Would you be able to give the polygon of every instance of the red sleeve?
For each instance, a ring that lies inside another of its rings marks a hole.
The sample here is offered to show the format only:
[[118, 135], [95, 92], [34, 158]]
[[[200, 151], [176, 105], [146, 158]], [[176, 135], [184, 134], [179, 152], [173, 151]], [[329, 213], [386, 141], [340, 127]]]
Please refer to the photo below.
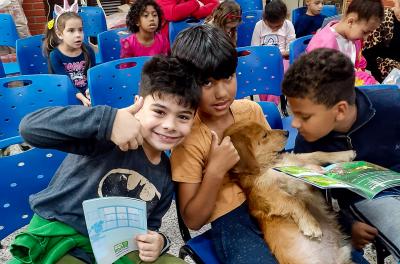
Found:
[[218, 0], [200, 0], [203, 4], [204, 2], [204, 6], [202, 6], [192, 14], [193, 16], [194, 17], [198, 19], [204, 18], [211, 14], [215, 7], [216, 8], [218, 6], [219, 2]]
[[191, 16], [193, 12], [194, 12], [198, 9], [200, 5], [196, 0], [192, 0], [184, 1], [180, 3], [179, 4], [177, 0], [157, 0], [157, 2], [160, 6], [163, 12], [163, 13], [165, 20], [170, 21], [179, 21]]

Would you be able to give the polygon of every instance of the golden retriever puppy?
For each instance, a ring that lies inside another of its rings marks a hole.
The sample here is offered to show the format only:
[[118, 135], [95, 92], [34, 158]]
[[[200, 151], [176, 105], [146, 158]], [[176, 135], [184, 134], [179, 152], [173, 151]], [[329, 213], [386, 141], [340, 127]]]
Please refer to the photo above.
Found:
[[271, 169], [274, 167], [288, 165], [320, 165], [352, 160], [356, 154], [352, 151], [332, 152], [317, 152], [304, 154], [282, 153], [287, 139], [287, 132], [282, 130], [268, 130], [256, 122], [247, 121], [238, 123], [227, 129], [223, 136], [230, 136], [232, 141], [240, 156], [240, 160], [230, 171], [230, 176], [237, 181], [244, 191], [248, 200], [250, 213], [258, 220], [260, 227], [263, 232], [265, 240], [280, 264], [337, 264], [352, 263], [350, 256], [350, 247], [340, 230], [334, 213], [327, 207], [326, 202], [319, 190], [312, 186], [285, 174]]

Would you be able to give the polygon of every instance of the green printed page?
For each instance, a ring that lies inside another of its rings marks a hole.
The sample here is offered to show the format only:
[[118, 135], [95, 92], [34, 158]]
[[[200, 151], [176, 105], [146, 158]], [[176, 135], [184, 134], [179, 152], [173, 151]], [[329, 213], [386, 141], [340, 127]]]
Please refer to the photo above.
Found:
[[331, 165], [325, 168], [327, 171], [326, 176], [330, 178], [339, 180], [351, 186], [353, 191], [369, 199], [374, 198], [377, 194], [386, 189], [397, 186], [400, 186], [400, 173], [391, 170], [369, 162], [361, 161], [354, 161], [350, 162], [345, 162]]
[[350, 162], [346, 162], [333, 164], [325, 168], [326, 173], [322, 174], [311, 169], [297, 166], [288, 166], [273, 168], [276, 170], [300, 179], [315, 186], [323, 189], [332, 188], [347, 188], [366, 198], [370, 199], [374, 198], [377, 194], [386, 189], [397, 186], [400, 186], [400, 173], [388, 169], [365, 161], [354, 161]]

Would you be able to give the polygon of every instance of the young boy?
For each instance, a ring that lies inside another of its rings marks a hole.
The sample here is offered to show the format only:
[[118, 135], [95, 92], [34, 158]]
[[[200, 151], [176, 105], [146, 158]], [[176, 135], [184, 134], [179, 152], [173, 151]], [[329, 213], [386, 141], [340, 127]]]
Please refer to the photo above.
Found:
[[199, 70], [200, 82], [202, 93], [200, 104], [196, 114], [191, 134], [187, 137], [183, 143], [173, 149], [171, 159], [173, 180], [178, 182], [179, 209], [186, 224], [189, 228], [197, 230], [206, 224], [211, 222], [211, 234], [214, 247], [221, 263], [276, 263], [263, 239], [262, 234], [256, 222], [249, 214], [244, 194], [238, 185], [230, 180], [226, 174], [236, 163], [239, 159], [238, 153], [231, 142], [229, 137], [222, 138], [224, 131], [233, 124], [242, 120], [255, 120], [264, 126], [269, 127], [258, 104], [247, 100], [235, 100], [236, 92], [236, 79], [237, 53], [232, 43], [223, 30], [207, 25], [201, 25], [186, 30], [179, 34], [172, 49], [173, 56], [192, 64]]
[[356, 70], [356, 79], [357, 85], [373, 84], [377, 83], [375, 79], [369, 73], [365, 72], [366, 65], [366, 61], [361, 52], [363, 39], [366, 37], [379, 26], [384, 14], [384, 9], [381, 0], [352, 0], [347, 9], [345, 15], [343, 15], [340, 21], [331, 21], [322, 29], [315, 34], [308, 44], [306, 51], [309, 52], [317, 48], [332, 48], [340, 51], [349, 57], [353, 63]]
[[[337, 51], [329, 49], [318, 49], [299, 58], [289, 69], [286, 73], [282, 85], [282, 91], [287, 98], [294, 115], [292, 123], [293, 127], [298, 129], [299, 134], [296, 139], [295, 152], [300, 153], [318, 151], [329, 151], [356, 150], [356, 160], [365, 160], [400, 172], [400, 136], [398, 132], [400, 128], [400, 109], [399, 105], [400, 95], [400, 90], [361, 90], [354, 87], [355, 72], [352, 63], [348, 57]], [[343, 227], [351, 234], [352, 244], [355, 249], [361, 250], [367, 244], [373, 241], [378, 233], [377, 229], [367, 224], [355, 220], [350, 214], [349, 206], [362, 198], [349, 190], [343, 189], [332, 190], [334, 196], [338, 199], [341, 210]], [[397, 220], [382, 215], [382, 226], [387, 226]], [[391, 215], [391, 210], [400, 210], [400, 200], [396, 208], [387, 208], [387, 216]], [[400, 233], [400, 227], [398, 223], [391, 232]]]
[[[58, 149], [69, 153], [46, 189], [30, 197], [30, 204], [35, 213], [26, 233], [17, 237], [11, 249], [16, 264], [22, 259], [35, 257], [35, 263], [42, 263], [45, 258], [53, 257], [50, 263], [94, 263], [83, 214], [82, 201], [93, 198], [111, 196], [125, 196], [141, 199], [147, 201], [148, 233], [135, 237], [139, 250], [124, 256], [125, 263], [151, 262], [160, 263], [186, 263], [179, 259], [164, 253], [170, 245], [167, 237], [158, 231], [163, 216], [169, 209], [173, 195], [173, 185], [170, 172], [170, 163], [163, 151], [170, 149], [180, 143], [190, 132], [195, 112], [200, 99], [200, 90], [192, 72], [175, 58], [153, 57], [143, 68], [140, 90], [140, 95], [132, 106], [120, 110], [105, 106], [98, 106], [90, 108], [80, 106], [52, 107], [37, 111], [25, 117], [20, 124], [20, 133], [28, 143], [37, 147]], [[44, 235], [34, 235], [36, 241], [41, 241], [42, 248], [28, 245], [27, 239], [37, 230], [47, 226], [59, 227], [56, 235], [50, 230]], [[72, 228], [74, 232], [64, 236], [76, 238], [70, 241], [82, 241], [78, 244], [61, 247], [62, 235], [59, 231]], [[21, 255], [21, 252], [29, 252], [29, 256]], [[53, 253], [62, 248], [63, 252]]]
[[326, 16], [320, 14], [324, 4], [322, 0], [306, 0], [307, 9], [306, 13], [300, 16], [297, 20], [294, 26], [296, 35], [297, 38], [308, 35], [315, 34], [320, 27], [321, 27], [324, 20]]

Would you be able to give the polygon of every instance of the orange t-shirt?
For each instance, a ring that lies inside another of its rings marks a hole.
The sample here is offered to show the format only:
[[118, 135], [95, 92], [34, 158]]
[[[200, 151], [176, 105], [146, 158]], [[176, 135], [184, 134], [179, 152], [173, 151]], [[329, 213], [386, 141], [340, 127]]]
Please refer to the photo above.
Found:
[[[172, 177], [174, 181], [186, 183], [198, 183], [202, 182], [205, 167], [211, 145], [212, 136], [210, 130], [200, 119], [197, 114], [190, 134], [185, 141], [173, 149], [171, 156]], [[246, 198], [240, 187], [235, 183], [231, 181], [227, 174], [225, 176], [221, 188], [218, 194], [214, 209], [208, 222], [210, 222], [231, 211], [236, 208], [244, 202]], [[269, 129], [271, 129], [263, 114], [261, 107], [256, 102], [244, 99], [242, 100], [235, 100], [230, 107], [235, 123], [245, 120], [252, 120], [264, 125]]]

